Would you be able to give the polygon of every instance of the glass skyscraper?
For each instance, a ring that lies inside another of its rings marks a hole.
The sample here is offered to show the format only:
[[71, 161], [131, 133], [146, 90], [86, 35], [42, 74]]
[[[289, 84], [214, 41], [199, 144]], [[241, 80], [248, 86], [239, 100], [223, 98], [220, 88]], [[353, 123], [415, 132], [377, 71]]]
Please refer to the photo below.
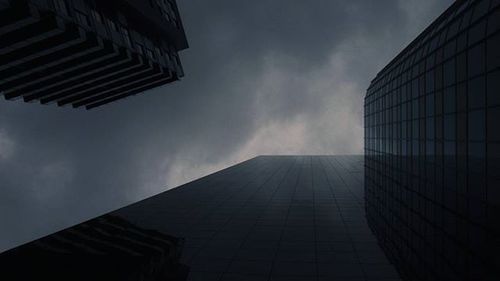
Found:
[[367, 218], [383, 249], [407, 280], [499, 280], [500, 242], [500, 131], [499, 125], [500, 119], [500, 0], [457, 1], [440, 16], [378, 74], [369, 87], [365, 99], [365, 186]]
[[[11, 250], [0, 255], [0, 271], [5, 280], [20, 281], [37, 279], [46, 280], [60, 280], [58, 270], [45, 270], [38, 274], [32, 269], [39, 269], [41, 260], [30, 257], [49, 256], [56, 257], [55, 262], [47, 261], [52, 267], [64, 264], [63, 272], [77, 280], [101, 280], [103, 268], [107, 274], [106, 281], [145, 280], [233, 281], [238, 280], [266, 281], [313, 280], [369, 280], [400, 281], [398, 273], [382, 251], [366, 222], [363, 195], [363, 156], [268, 156], [258, 157], [100, 217]], [[152, 278], [148, 279], [124, 279], [124, 272]], [[167, 270], [168, 278], [149, 273], [162, 268]], [[86, 279], [77, 279], [84, 270]], [[139, 253], [141, 263], [134, 263], [137, 257]], [[180, 259], [175, 258], [182, 251]]]

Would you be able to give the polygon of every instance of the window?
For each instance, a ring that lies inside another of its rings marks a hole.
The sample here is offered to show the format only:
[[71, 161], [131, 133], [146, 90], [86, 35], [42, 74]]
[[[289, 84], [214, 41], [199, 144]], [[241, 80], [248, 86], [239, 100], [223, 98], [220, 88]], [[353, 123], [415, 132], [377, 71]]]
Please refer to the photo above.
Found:
[[443, 69], [441, 65], [439, 65], [439, 66], [435, 68], [435, 89], [439, 90], [440, 89], [443, 87]]
[[462, 141], [466, 141], [467, 135], [466, 136], [467, 122], [467, 115], [464, 111], [463, 113], [458, 113], [457, 116], [457, 140]]
[[500, 141], [500, 131], [498, 128], [498, 123], [500, 119], [500, 108], [498, 107], [494, 107], [496, 108], [492, 108], [488, 109], [487, 116], [488, 137], [488, 141]]
[[[452, 141], [445, 141], [444, 144], [444, 154], [447, 156], [452, 156], [456, 155], [456, 143]], [[450, 182], [451, 179], [447, 179], [445, 182], [445, 183]], [[450, 159], [449, 159], [447, 160], [452, 160]]]
[[447, 140], [456, 140], [456, 115], [454, 114], [450, 114], [452, 115], [445, 115], [444, 120], [444, 139]]
[[435, 111], [434, 105], [435, 103], [435, 99], [434, 94], [430, 94], [426, 96], [426, 115], [429, 116], [433, 116]]
[[435, 121], [433, 117], [430, 117], [426, 119], [426, 138], [429, 140], [433, 140], [435, 137], [435, 131], [434, 133], [435, 127]]
[[[486, 157], [485, 156], [485, 144], [483, 143], [469, 143], [469, 156], [472, 158], [478, 159]], [[475, 169], [475, 165], [469, 165], [470, 170], [471, 169]]]
[[435, 118], [436, 122], [435, 124], [436, 128], [435, 132], [436, 136], [436, 139], [442, 139], [443, 137], [443, 118], [440, 116], [439, 116]]
[[457, 81], [464, 81], [467, 77], [467, 73], [466, 75], [467, 70], [466, 59], [467, 59], [466, 54], [464, 51], [457, 56]]
[[467, 110], [467, 89], [465, 81], [464, 83], [462, 83], [458, 84], [457, 89], [457, 111], [462, 112]]
[[444, 94], [444, 113], [452, 113], [456, 111], [456, 105], [455, 86], [445, 89]]
[[478, 75], [483, 73], [485, 69], [485, 53], [484, 49], [485, 49], [484, 43], [482, 43], [468, 50], [468, 73], [469, 77], [477, 76]]
[[435, 88], [434, 81], [434, 70], [429, 70], [426, 74], [426, 93], [430, 93], [434, 91], [434, 86]]
[[492, 70], [496, 68], [500, 67], [500, 52], [497, 51], [500, 50], [500, 32], [493, 36], [488, 39], [487, 44], [487, 52], [488, 52], [487, 56], [488, 60], [487, 65], [488, 70]]
[[486, 20], [482, 20], [482, 21], [477, 24], [476, 24], [469, 29], [469, 46], [480, 41], [480, 40], [484, 39], [485, 35], [486, 27]]
[[488, 11], [489, 3], [491, 1], [487, 0], [481, 0], [483, 1], [479, 1], [479, 3], [475, 6], [473, 14], [472, 21], [478, 20], [480, 18], [485, 15]]
[[444, 84], [445, 88], [447, 86], [453, 85], [456, 81], [455, 80], [455, 59], [452, 59], [444, 63]]
[[419, 120], [417, 119], [418, 120], [413, 120], [412, 129], [412, 139], [418, 139], [419, 137]]
[[468, 137], [470, 141], [484, 141], [485, 139], [485, 111], [483, 110], [477, 110], [469, 112], [468, 117]]
[[485, 80], [484, 76], [481, 76], [476, 78], [469, 81], [468, 88], [468, 102], [469, 108], [480, 108], [485, 107], [485, 90], [486, 92], [485, 85]]
[[487, 95], [488, 99], [487, 100], [488, 106], [491, 106], [500, 105], [500, 71], [494, 71], [496, 72], [489, 73], [487, 77]]
[[419, 104], [418, 99], [414, 99], [412, 102], [412, 107], [413, 119], [415, 119], [419, 118]]
[[451, 41], [445, 45], [444, 52], [444, 59], [447, 59], [455, 55], [456, 51], [456, 40], [453, 40]]
[[465, 33], [463, 33], [457, 37], [457, 52], [460, 52], [466, 49], [467, 43], [467, 34]]
[[494, 13], [490, 14], [488, 21], [488, 35], [492, 34], [498, 30], [500, 29], [500, 11], [498, 8]]
[[436, 92], [435, 95], [435, 114], [438, 115], [442, 114], [443, 112], [443, 96], [442, 92]]
[[67, 5], [65, 0], [54, 0], [54, 5], [57, 11], [58, 11], [64, 15], [69, 15]]

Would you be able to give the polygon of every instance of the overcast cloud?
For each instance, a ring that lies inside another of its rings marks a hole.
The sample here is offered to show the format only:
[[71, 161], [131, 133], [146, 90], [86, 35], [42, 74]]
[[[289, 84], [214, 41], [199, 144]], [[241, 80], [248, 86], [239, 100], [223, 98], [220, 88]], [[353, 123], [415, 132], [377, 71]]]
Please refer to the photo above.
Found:
[[256, 1], [214, 0], [178, 0], [190, 47], [181, 54], [186, 74], [182, 81], [93, 111], [85, 111], [0, 100], [0, 252], [9, 248], [136, 201], [261, 154], [358, 154], [363, 152], [363, 98], [370, 81], [381, 68], [452, 2], [432, 0], [309, 0]]

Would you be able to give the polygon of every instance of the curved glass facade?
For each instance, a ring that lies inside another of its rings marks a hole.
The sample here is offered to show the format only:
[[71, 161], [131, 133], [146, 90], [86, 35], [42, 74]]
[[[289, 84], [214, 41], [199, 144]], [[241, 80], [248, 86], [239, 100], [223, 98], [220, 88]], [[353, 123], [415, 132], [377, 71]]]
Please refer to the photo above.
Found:
[[409, 280], [500, 280], [499, 268], [500, 240], [500, 136], [498, 124], [500, 117], [500, 0], [457, 1], [437, 19], [377, 75], [370, 85], [365, 98], [365, 174], [366, 209], [368, 221], [387, 255], [391, 258], [401, 274]]

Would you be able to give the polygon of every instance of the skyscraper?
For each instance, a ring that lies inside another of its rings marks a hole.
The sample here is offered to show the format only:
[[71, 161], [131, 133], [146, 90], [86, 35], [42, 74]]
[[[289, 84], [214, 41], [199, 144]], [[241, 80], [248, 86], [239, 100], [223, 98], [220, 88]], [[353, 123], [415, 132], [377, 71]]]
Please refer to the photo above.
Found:
[[91, 0], [3, 0], [0, 3], [0, 91], [6, 99], [23, 98], [25, 102], [39, 101], [43, 104], [56, 103], [60, 106], [69, 105], [90, 109], [176, 81], [184, 75], [178, 52], [188, 47], [185, 35], [175, 0], [158, 0], [154, 1], [126, 0], [97, 1]]
[[[258, 157], [116, 211], [87, 223], [67, 229], [0, 255], [0, 273], [13, 272], [9, 280], [23, 280], [23, 275], [10, 267], [2, 268], [13, 255], [22, 260], [34, 255], [52, 254], [53, 249], [67, 252], [65, 258], [77, 257], [83, 252], [105, 261], [113, 260], [116, 256], [110, 256], [110, 249], [119, 253], [139, 247], [145, 260], [159, 260], [159, 253], [165, 252], [181, 238], [183, 242], [181, 264], [190, 268], [187, 280], [400, 280], [397, 272], [386, 258], [367, 225], [364, 212], [363, 187], [363, 156], [267, 156]], [[108, 276], [117, 276], [121, 271], [140, 272], [140, 266], [148, 263], [135, 264], [127, 261], [126, 267], [108, 268]], [[91, 263], [84, 266], [90, 281], [100, 277], [100, 267]], [[114, 226], [129, 230], [107, 235], [114, 227], [106, 227], [110, 222]], [[39, 263], [21, 263], [23, 270], [28, 272]], [[36, 275], [40, 279], [53, 280], [54, 273], [46, 272], [44, 276]], [[133, 261], [132, 256], [126, 251], [119, 260]], [[159, 243], [150, 238], [141, 246], [143, 237], [160, 237]], [[96, 254], [89, 251], [103, 248], [106, 252]], [[102, 267], [112, 262], [97, 263]], [[140, 236], [134, 236], [138, 230]]]
[[500, 136], [498, 126], [500, 115], [500, 1], [483, 0], [479, 1], [456, 1], [380, 72], [371, 83], [365, 98], [365, 123], [366, 209], [368, 221], [384, 250], [407, 280], [500, 280], [500, 176]]

